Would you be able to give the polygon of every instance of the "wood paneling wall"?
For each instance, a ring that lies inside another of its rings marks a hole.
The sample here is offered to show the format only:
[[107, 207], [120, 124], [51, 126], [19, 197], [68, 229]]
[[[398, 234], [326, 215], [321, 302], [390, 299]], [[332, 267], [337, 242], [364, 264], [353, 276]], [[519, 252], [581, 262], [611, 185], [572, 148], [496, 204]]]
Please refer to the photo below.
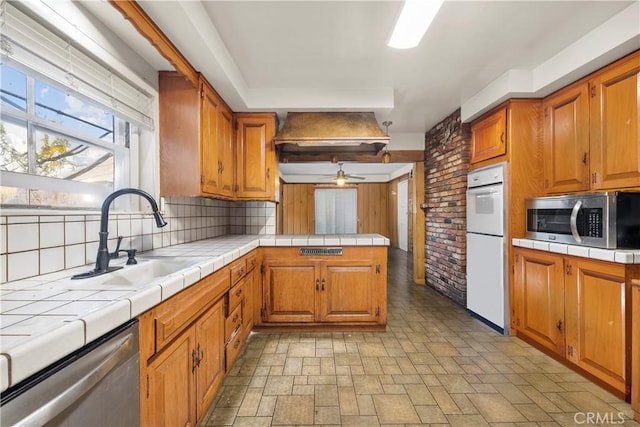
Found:
[[[277, 221], [279, 234], [314, 234], [314, 196], [315, 184], [291, 184], [283, 183], [281, 187], [282, 193], [281, 202], [277, 210], [279, 217]], [[358, 233], [376, 233], [390, 237], [389, 200], [389, 183], [364, 183], [355, 185], [358, 191]], [[321, 188], [328, 188], [325, 184]]]
[[282, 223], [281, 234], [314, 234], [314, 184], [285, 184], [282, 185], [282, 197], [281, 201]]
[[389, 213], [388, 204], [389, 192], [387, 183], [373, 183], [367, 184], [357, 184], [358, 194], [358, 233], [377, 233], [389, 237], [389, 220], [388, 213]]

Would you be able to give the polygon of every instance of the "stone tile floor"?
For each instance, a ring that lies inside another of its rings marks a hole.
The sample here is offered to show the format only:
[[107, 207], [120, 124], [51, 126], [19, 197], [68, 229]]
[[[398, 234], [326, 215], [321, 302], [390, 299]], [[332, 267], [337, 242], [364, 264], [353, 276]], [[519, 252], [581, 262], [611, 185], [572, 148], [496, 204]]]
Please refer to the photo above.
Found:
[[203, 426], [335, 425], [356, 426], [398, 425], [467, 426], [540, 426], [605, 425], [640, 426], [631, 419], [630, 405], [619, 399], [517, 338], [501, 336], [480, 322], [468, 316], [464, 309], [426, 286], [413, 285], [408, 258], [404, 252], [392, 249], [389, 254], [388, 283], [388, 324], [386, 332], [368, 333], [320, 333], [252, 334], [204, 420]]

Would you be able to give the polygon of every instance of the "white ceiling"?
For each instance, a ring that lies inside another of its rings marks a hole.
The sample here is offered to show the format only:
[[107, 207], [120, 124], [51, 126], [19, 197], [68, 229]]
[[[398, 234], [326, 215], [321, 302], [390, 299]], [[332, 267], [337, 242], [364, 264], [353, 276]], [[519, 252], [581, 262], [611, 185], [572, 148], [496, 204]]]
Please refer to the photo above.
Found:
[[[389, 149], [393, 150], [394, 134], [412, 135], [417, 149], [422, 149], [425, 132], [510, 70], [534, 70], [627, 8], [634, 1], [446, 1], [419, 46], [408, 50], [396, 50], [385, 46], [396, 17], [402, 5], [401, 1], [141, 1], [143, 8], [195, 67], [203, 73], [235, 111], [275, 111], [283, 118], [287, 111], [375, 111], [378, 121], [391, 120]], [[167, 66], [154, 55], [135, 45], [156, 69]], [[305, 169], [323, 173], [335, 172], [336, 166], [329, 163]], [[531, 96], [546, 95], [543, 88]], [[630, 24], [640, 26], [640, 16]], [[132, 36], [119, 32], [125, 38]]]

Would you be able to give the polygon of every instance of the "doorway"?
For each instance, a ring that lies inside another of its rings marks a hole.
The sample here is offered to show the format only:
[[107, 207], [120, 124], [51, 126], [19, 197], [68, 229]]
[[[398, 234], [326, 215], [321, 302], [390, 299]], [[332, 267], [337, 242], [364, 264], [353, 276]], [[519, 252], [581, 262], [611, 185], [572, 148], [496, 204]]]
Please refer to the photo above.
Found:
[[397, 222], [398, 242], [398, 246], [401, 250], [408, 251], [408, 180], [403, 180], [398, 183], [397, 192]]

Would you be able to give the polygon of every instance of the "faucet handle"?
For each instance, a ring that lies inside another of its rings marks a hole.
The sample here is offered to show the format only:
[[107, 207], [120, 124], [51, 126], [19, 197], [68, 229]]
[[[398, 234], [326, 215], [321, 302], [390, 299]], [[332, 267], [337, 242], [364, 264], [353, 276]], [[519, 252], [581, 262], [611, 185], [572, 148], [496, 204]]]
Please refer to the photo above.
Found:
[[116, 258], [119, 256], [120, 248], [123, 237], [124, 236], [118, 236], [117, 241], [117, 245], [114, 251], [109, 254], [110, 258]]

